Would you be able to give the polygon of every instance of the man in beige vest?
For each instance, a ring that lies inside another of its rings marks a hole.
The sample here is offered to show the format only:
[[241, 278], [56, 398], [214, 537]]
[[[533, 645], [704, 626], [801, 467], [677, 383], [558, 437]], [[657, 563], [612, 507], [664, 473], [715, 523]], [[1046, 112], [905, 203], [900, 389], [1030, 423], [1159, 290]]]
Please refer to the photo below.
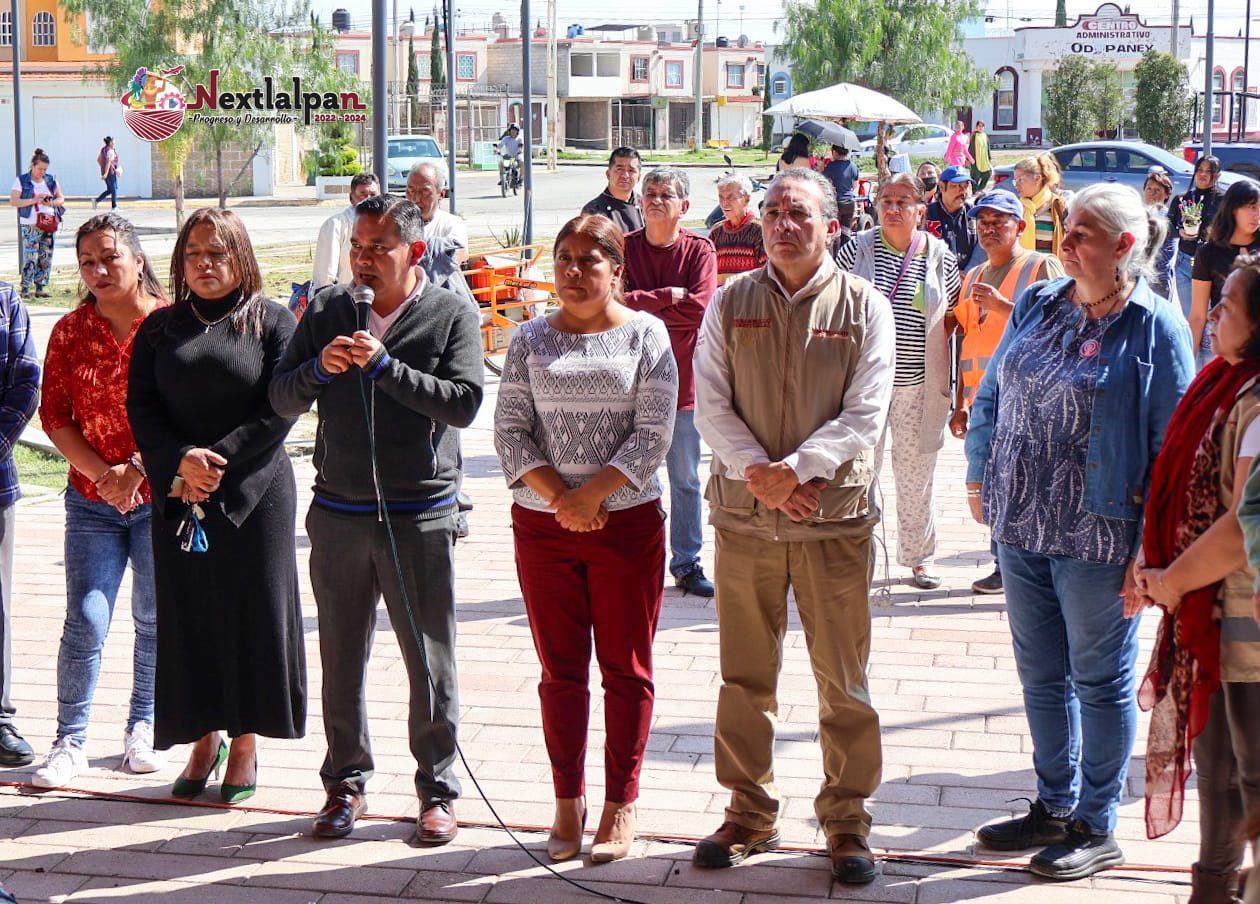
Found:
[[872, 821], [864, 803], [880, 784], [882, 759], [879, 720], [870, 700], [866, 671], [870, 640], [869, 592], [872, 570], [872, 530], [878, 515], [867, 506], [875, 446], [884, 428], [893, 380], [894, 326], [890, 302], [867, 281], [839, 270], [826, 249], [839, 228], [835, 192], [828, 180], [806, 169], [781, 172], [767, 195], [762, 219], [768, 264], [721, 288], [707, 308], [694, 358], [698, 429], [714, 454], [706, 493], [716, 534], [716, 583], [722, 677], [715, 727], [715, 762], [718, 781], [732, 792], [723, 825], [695, 847], [694, 864], [707, 868], [731, 867], [751, 855], [778, 847], [781, 796], [774, 783], [773, 747], [789, 585], [794, 592], [819, 692], [824, 781], [814, 805], [827, 839], [834, 877], [841, 882], [863, 884], [875, 879], [875, 863], [867, 841]]

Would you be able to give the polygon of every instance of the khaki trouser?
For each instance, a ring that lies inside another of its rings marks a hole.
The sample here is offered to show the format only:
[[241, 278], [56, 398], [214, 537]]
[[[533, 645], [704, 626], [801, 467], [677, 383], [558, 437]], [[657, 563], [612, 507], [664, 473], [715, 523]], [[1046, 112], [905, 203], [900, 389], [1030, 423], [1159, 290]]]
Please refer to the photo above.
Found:
[[793, 588], [818, 689], [824, 782], [814, 804], [818, 821], [828, 837], [840, 832], [868, 836], [872, 819], [864, 804], [881, 782], [882, 758], [879, 719], [871, 704], [866, 675], [870, 644], [869, 588], [872, 564], [870, 531], [851, 537], [798, 542], [778, 542], [760, 539], [718, 528], [716, 532], [716, 581], [723, 685], [719, 694], [715, 733], [716, 774], [720, 783], [732, 792], [725, 819], [761, 831], [776, 826], [782, 799], [774, 783], [773, 752], [777, 707], [776, 693], [787, 623], [787, 592]]

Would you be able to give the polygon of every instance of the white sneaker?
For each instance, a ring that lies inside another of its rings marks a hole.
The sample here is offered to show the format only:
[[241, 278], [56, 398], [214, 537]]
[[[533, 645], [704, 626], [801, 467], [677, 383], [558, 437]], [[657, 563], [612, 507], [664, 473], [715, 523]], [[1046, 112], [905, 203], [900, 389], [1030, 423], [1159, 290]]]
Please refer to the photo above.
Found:
[[34, 786], [42, 788], [59, 788], [66, 785], [88, 766], [86, 755], [82, 749], [74, 744], [69, 738], [62, 738], [57, 740], [41, 764], [33, 774], [31, 782]]
[[95, 211], [99, 208], [98, 207], [99, 201], [95, 200], [93, 200], [92, 205], [92, 210]]
[[165, 755], [153, 749], [153, 730], [151, 724], [139, 721], [124, 736], [124, 750], [123, 767], [136, 774], [152, 773], [158, 771], [165, 765]]

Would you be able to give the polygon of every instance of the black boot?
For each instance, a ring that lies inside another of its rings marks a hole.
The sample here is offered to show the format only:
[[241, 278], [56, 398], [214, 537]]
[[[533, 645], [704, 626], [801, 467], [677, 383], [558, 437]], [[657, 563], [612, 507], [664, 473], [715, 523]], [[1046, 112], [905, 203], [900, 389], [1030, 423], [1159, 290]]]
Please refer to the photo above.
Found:
[[1192, 892], [1187, 904], [1236, 904], [1240, 900], [1237, 896], [1238, 872], [1216, 873], [1203, 870], [1197, 862], [1192, 866]]
[[1063, 841], [1066, 836], [1068, 819], [1052, 817], [1041, 800], [1030, 803], [1029, 813], [1025, 816], [1001, 821], [981, 827], [976, 834], [980, 843], [991, 850], [1014, 851], [1045, 847]]

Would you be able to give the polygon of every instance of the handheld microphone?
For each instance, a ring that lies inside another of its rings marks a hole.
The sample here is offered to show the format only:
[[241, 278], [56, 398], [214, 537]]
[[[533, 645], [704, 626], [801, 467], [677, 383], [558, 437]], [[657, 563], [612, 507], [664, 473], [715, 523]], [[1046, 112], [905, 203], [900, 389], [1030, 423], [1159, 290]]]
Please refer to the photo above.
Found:
[[369, 330], [369, 313], [374, 300], [374, 291], [370, 286], [356, 284], [350, 289], [356, 312], [356, 329], [365, 331]]

